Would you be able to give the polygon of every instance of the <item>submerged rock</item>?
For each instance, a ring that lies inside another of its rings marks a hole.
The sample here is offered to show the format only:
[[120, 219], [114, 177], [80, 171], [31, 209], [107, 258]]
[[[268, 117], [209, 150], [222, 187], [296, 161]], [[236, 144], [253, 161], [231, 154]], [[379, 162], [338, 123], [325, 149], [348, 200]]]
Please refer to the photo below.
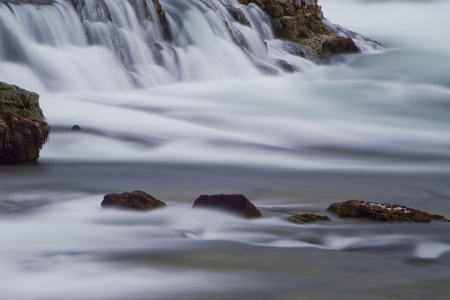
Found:
[[366, 202], [358, 200], [351, 200], [333, 204], [326, 210], [338, 214], [339, 217], [348, 218], [353, 218], [366, 219], [378, 221], [395, 222], [405, 222], [428, 223], [432, 221], [442, 221], [446, 222], [449, 221], [440, 215], [431, 214], [426, 212], [394, 204]]
[[115, 208], [131, 210], [142, 211], [149, 211], [153, 209], [166, 206], [165, 203], [142, 191], [134, 191], [130, 193], [126, 192], [119, 194], [114, 193], [105, 195], [101, 205], [104, 208]]
[[327, 216], [321, 216], [309, 213], [310, 214], [294, 215], [288, 218], [289, 221], [299, 224], [311, 223], [318, 222], [326, 221], [330, 221], [330, 218]]
[[257, 209], [255, 205], [250, 202], [244, 195], [240, 194], [233, 194], [229, 195], [225, 194], [221, 194], [217, 195], [202, 195], [195, 200], [193, 207], [198, 208], [210, 208], [234, 213], [243, 216], [247, 218], [255, 218], [262, 217], [261, 212]]

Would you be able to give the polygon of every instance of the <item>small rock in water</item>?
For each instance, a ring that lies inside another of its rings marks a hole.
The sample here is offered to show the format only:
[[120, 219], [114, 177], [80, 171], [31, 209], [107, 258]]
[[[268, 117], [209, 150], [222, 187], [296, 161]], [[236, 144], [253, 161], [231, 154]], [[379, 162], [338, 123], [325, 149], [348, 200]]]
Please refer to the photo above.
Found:
[[78, 125], [72, 125], [74, 126], [70, 129], [73, 131], [80, 131], [81, 129], [82, 128]]
[[116, 208], [132, 210], [141, 211], [148, 211], [155, 208], [164, 207], [167, 205], [161, 201], [142, 191], [134, 191], [131, 193], [125, 192], [121, 194], [116, 194], [114, 193], [105, 195], [101, 205], [104, 208]]
[[330, 221], [330, 218], [327, 216], [321, 216], [309, 213], [310, 214], [294, 215], [288, 218], [289, 221], [299, 224], [311, 223], [325, 221]]
[[217, 195], [202, 195], [195, 200], [193, 207], [200, 208], [209, 208], [226, 211], [238, 214], [243, 216], [247, 218], [255, 218], [262, 217], [261, 213], [244, 195], [240, 194], [234, 194], [230, 195], [224, 194]]
[[432, 221], [438, 221], [449, 222], [443, 216], [432, 214], [422, 211], [398, 205], [376, 203], [357, 200], [351, 200], [333, 204], [326, 210], [338, 214], [339, 217], [348, 218], [356, 218], [390, 222], [405, 222], [428, 223]]

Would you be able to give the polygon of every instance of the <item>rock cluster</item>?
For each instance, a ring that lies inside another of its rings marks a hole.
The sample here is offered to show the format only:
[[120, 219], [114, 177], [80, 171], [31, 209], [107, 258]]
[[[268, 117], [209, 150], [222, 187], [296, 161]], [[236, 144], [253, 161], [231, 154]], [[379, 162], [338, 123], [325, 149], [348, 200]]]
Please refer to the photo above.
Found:
[[40, 150], [47, 139], [50, 132], [50, 126], [44, 120], [44, 116], [39, 105], [39, 95], [35, 93], [27, 91], [16, 86], [0, 82], [0, 164], [9, 164], [31, 162], [36, 161], [39, 157]]
[[447, 221], [443, 216], [432, 214], [422, 211], [406, 207], [406, 206], [368, 202], [357, 200], [351, 200], [333, 204], [326, 210], [338, 214], [338, 216], [345, 218], [355, 218], [379, 221], [396, 222], [405, 222], [428, 223], [432, 221]]
[[[242, 216], [248, 218], [253, 218], [262, 217], [261, 213], [245, 196], [240, 194], [228, 195], [221, 194], [219, 195], [202, 195], [196, 199], [193, 205], [193, 208], [204, 208], [224, 211]], [[157, 208], [166, 206], [165, 203], [142, 191], [135, 191], [131, 193], [127, 192], [120, 194], [113, 193], [105, 195], [101, 205], [104, 208], [115, 208], [139, 211], [148, 211]]]
[[[351, 200], [330, 205], [327, 211], [334, 213], [343, 218], [353, 218], [367, 220], [391, 222], [405, 222], [428, 223], [432, 221], [450, 222], [442, 216], [394, 204], [385, 204], [361, 201], [359, 200]], [[216, 210], [237, 215], [246, 218], [258, 218], [263, 216], [257, 207], [252, 203], [242, 194], [218, 194], [216, 195], [201, 195], [194, 201], [193, 208], [199, 208]], [[139, 211], [147, 211], [157, 208], [166, 206], [165, 203], [142, 191], [135, 191], [131, 193], [125, 192], [121, 194], [106, 194], [101, 204], [102, 208], [115, 208]], [[317, 215], [309, 213], [287, 216], [288, 221], [299, 224], [305, 224], [318, 222], [331, 221], [328, 216]]]

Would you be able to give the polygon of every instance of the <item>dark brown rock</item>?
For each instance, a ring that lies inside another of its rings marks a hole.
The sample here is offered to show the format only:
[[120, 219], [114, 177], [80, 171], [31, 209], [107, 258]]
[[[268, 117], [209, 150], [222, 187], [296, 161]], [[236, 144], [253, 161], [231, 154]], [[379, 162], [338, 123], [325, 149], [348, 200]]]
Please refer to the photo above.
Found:
[[307, 38], [309, 35], [307, 31], [302, 18], [298, 17], [285, 17], [281, 19], [280, 18], [281, 28], [281, 32], [276, 32], [278, 36], [284, 39], [290, 40], [294, 40], [300, 38]]
[[0, 164], [10, 164], [30, 162], [35, 162], [39, 157], [39, 152], [43, 145], [45, 143], [50, 132], [50, 127], [46, 122], [34, 119], [26, 119], [13, 112], [7, 112], [0, 117]]
[[322, 45], [323, 49], [326, 53], [332, 54], [345, 53], [352, 53], [359, 52], [358, 48], [352, 39], [338, 36], [330, 38], [324, 40]]
[[338, 216], [345, 218], [352, 218], [365, 219], [377, 221], [394, 222], [405, 222], [428, 223], [432, 221], [441, 221], [446, 222], [448, 221], [443, 216], [432, 214], [422, 211], [398, 205], [376, 203], [357, 200], [351, 200], [333, 204], [326, 210], [338, 214]]
[[310, 223], [326, 221], [330, 221], [330, 218], [327, 216], [321, 216], [313, 214], [303, 214], [301, 215], [294, 215], [288, 218], [289, 221], [299, 224], [303, 224]]
[[280, 18], [284, 16], [284, 12], [282, 7], [278, 5], [269, 5], [264, 7], [264, 11], [271, 17], [274, 18]]
[[209, 208], [214, 209], [221, 210], [234, 213], [248, 218], [255, 218], [262, 217], [261, 213], [244, 195], [240, 194], [234, 194], [230, 195], [222, 194], [217, 195], [202, 195], [195, 200], [193, 207], [198, 208]]
[[166, 206], [167, 205], [163, 202], [142, 191], [134, 191], [130, 193], [126, 192], [119, 194], [114, 193], [105, 195], [101, 205], [104, 208], [117, 208], [130, 210], [141, 211], [148, 211], [157, 208]]
[[246, 26], [251, 27], [251, 23], [250, 22], [246, 17], [242, 10], [238, 8], [236, 8], [232, 6], [226, 6], [227, 9], [231, 16], [238, 22]]

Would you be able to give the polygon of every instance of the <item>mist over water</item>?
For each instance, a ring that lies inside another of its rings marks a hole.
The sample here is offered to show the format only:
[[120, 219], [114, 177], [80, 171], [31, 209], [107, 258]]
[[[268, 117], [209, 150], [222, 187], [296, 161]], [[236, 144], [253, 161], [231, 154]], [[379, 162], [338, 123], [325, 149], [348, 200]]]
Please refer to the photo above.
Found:
[[[450, 245], [448, 224], [385, 224], [341, 220], [325, 211], [330, 203], [356, 198], [368, 201], [398, 203], [450, 217], [449, 167], [450, 163], [450, 41], [448, 37], [450, 1], [419, 1], [319, 0], [325, 16], [339, 34], [354, 36], [363, 53], [330, 58], [330, 64], [317, 64], [286, 52], [284, 42], [273, 38], [269, 19], [255, 6], [243, 7], [235, 1], [159, 0], [165, 10], [172, 40], [165, 40], [152, 1], [87, 1], [76, 10], [69, 1], [58, 0], [51, 6], [0, 4], [0, 80], [40, 93], [40, 103], [52, 131], [37, 165], [0, 167], [0, 298], [15, 299], [342, 299], [353, 297], [368, 299], [447, 299]], [[243, 193], [258, 206], [265, 218], [249, 221], [221, 213], [190, 209], [196, 196], [209, 193]], [[167, 202], [169, 207], [146, 214], [100, 209], [103, 194], [141, 189]], [[311, 212], [332, 217], [332, 222], [301, 226], [285, 221], [288, 215]], [[241, 8], [252, 25], [252, 29], [233, 20], [222, 3]], [[287, 74], [280, 64], [280, 59], [290, 63], [297, 72]], [[378, 41], [383, 48], [367, 42], [362, 36]], [[82, 131], [69, 130], [77, 123]]]

